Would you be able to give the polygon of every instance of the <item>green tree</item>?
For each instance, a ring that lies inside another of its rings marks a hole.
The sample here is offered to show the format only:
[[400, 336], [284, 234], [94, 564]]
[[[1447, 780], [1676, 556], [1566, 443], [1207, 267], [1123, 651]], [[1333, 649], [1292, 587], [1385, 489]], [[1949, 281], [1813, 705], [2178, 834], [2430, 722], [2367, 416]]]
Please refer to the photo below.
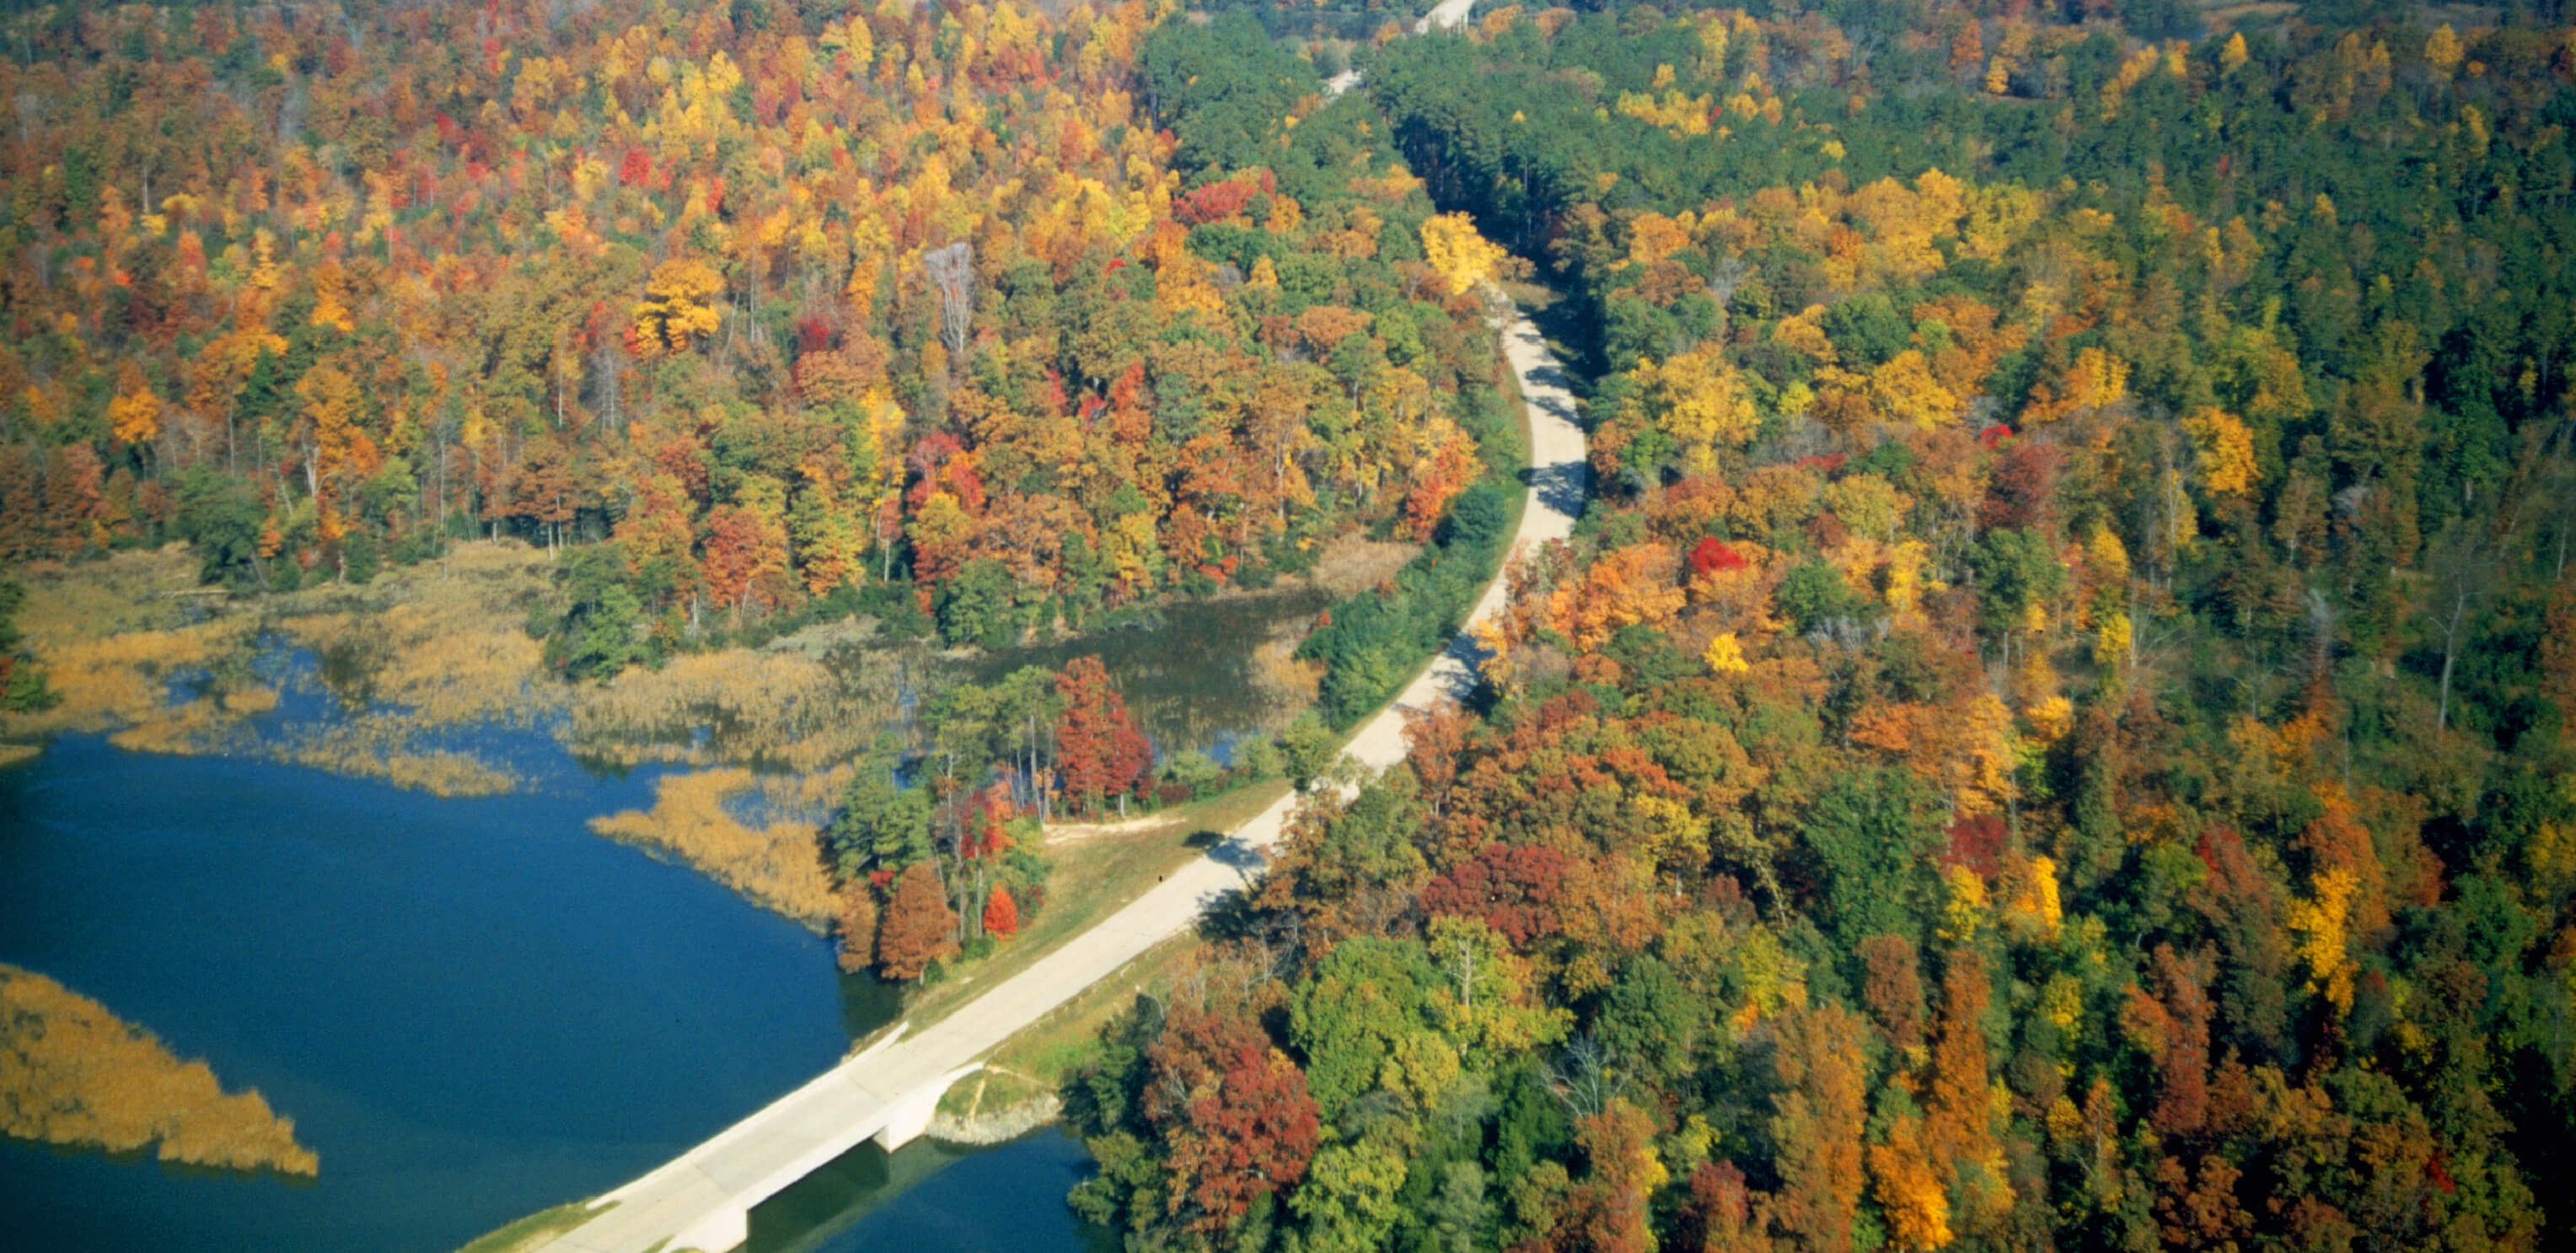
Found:
[[1791, 619], [1802, 633], [1820, 630], [1830, 624], [1854, 618], [1866, 608], [1866, 602], [1851, 589], [1839, 570], [1823, 561], [1809, 561], [1792, 568], [1784, 577], [1775, 594], [1775, 599], [1782, 613]]
[[1335, 946], [1289, 1008], [1290, 1038], [1306, 1059], [1308, 1085], [1327, 1121], [1332, 1120], [1354, 1100], [1377, 1087], [1389, 1059], [1407, 1033], [1426, 1029], [1427, 990], [1437, 978], [1419, 944], [1370, 937], [1352, 939]]
[[627, 666], [652, 659], [654, 652], [643, 632], [643, 608], [629, 585], [629, 573], [623, 551], [613, 543], [574, 548], [558, 568], [557, 581], [567, 600], [565, 611], [548, 636], [544, 651], [546, 663], [569, 678], [611, 680]]
[[1971, 565], [1976, 575], [1982, 614], [1988, 627], [2000, 635], [2021, 626], [2034, 608], [2041, 607], [2065, 591], [2069, 576], [2045, 538], [2032, 529], [1999, 528], [1986, 534], [1971, 555]]
[[980, 557], [970, 561], [938, 589], [937, 614], [941, 636], [953, 644], [973, 644], [993, 651], [1007, 647], [1018, 639], [1020, 624], [1015, 602], [1017, 585], [1007, 566], [994, 558]]
[[1929, 856], [1942, 842], [1937, 797], [1910, 772], [1895, 768], [1840, 772], [1808, 809], [1798, 830], [1808, 850], [1825, 873], [1821, 918], [1843, 953], [1858, 953], [1865, 940], [1880, 935], [1918, 936], [1919, 919], [1929, 916], [1936, 887]]
[[263, 515], [257, 500], [240, 480], [224, 475], [208, 464], [186, 469], [179, 478], [176, 529], [194, 545], [199, 559], [201, 580], [240, 590], [263, 586], [258, 550]]
[[824, 835], [824, 847], [842, 878], [853, 878], [878, 868], [894, 870], [931, 858], [931, 804], [924, 790], [902, 786], [897, 776], [897, 758], [890, 744], [881, 742], [859, 761], [857, 771], [841, 796], [839, 807]]

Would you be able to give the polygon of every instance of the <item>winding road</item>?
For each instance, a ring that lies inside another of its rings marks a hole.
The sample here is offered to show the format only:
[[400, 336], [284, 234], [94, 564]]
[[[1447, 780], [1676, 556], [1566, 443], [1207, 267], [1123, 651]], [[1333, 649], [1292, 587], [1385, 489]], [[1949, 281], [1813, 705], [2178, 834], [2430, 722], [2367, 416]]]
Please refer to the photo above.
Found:
[[[1138, 899], [918, 1034], [900, 1034], [841, 1064], [662, 1167], [593, 1203], [594, 1217], [541, 1247], [561, 1253], [643, 1253], [658, 1247], [719, 1252], [744, 1241], [749, 1208], [868, 1138], [893, 1147], [921, 1134], [945, 1089], [1013, 1035], [1150, 949], [1191, 926], [1222, 898], [1254, 881], [1281, 835], [1296, 798], [1283, 798]], [[1460, 636], [1384, 710], [1360, 727], [1345, 751], [1371, 772], [1393, 767], [1405, 756], [1402, 711], [1462, 697], [1475, 685], [1472, 628], [1503, 608], [1508, 585], [1504, 570], [1526, 550], [1569, 535], [1586, 496], [1586, 445], [1564, 371], [1525, 315], [1498, 328], [1524, 398], [1531, 449], [1527, 502], [1508, 559], [1481, 596]]]

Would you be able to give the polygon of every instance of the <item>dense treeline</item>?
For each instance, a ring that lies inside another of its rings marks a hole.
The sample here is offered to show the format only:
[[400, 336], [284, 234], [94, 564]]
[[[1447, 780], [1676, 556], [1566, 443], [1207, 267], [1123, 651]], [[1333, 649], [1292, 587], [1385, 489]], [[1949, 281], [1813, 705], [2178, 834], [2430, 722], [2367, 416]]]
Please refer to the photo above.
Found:
[[1525, 569], [1476, 708], [1419, 717], [1407, 767], [1301, 816], [1260, 895], [1224, 919], [1207, 968], [1119, 1019], [1068, 1104], [1103, 1166], [1074, 1202], [1142, 1247], [1349, 1249], [2537, 1248], [2565, 1239], [2570, 1218], [2547, 1185], [2576, 1151], [2576, 608], [2570, 236], [2576, 43], [2564, 29], [2475, 30], [2311, 7], [2273, 29], [2167, 43], [2169, 17], [2061, 26], [2025, 9], [1858, 5], [1807, 13], [1491, 11], [1471, 37], [1391, 42], [1366, 62], [1371, 83], [1434, 194], [1561, 275], [1592, 361], [1597, 504], [1573, 542]]
[[[1325, 716], [1334, 726], [1348, 725], [1390, 699], [1422, 662], [1452, 636], [1494, 568], [1511, 522], [1512, 479], [1526, 459], [1522, 431], [1505, 409], [1503, 367], [1490, 338], [1478, 334], [1457, 346], [1460, 387], [1434, 423], [1454, 423], [1473, 443], [1441, 439], [1449, 452], [1438, 496], [1406, 500], [1413, 535], [1434, 541], [1384, 586], [1334, 605], [1299, 647], [1298, 657], [1326, 665], [1319, 695]], [[1311, 63], [1282, 51], [1240, 13], [1209, 24], [1167, 23], [1146, 40], [1139, 60], [1146, 98], [1176, 138], [1179, 161], [1204, 171], [1241, 171], [1232, 182], [1205, 183], [1196, 196], [1257, 181], [1301, 201], [1322, 200], [1355, 159], [1365, 159], [1371, 125], [1358, 98], [1335, 104], [1322, 118], [1300, 121], [1295, 110], [1321, 87]], [[1476, 308], [1474, 290], [1499, 259], [1461, 217], [1437, 218], [1392, 242], [1426, 261], [1406, 282], [1414, 298], [1445, 296]], [[1316, 266], [1290, 239], [1211, 222], [1191, 231], [1189, 245], [1205, 257], [1258, 274], [1270, 269], [1283, 277], [1283, 295], [1299, 285], [1284, 277]], [[1407, 347], [1390, 340], [1382, 347], [1353, 337], [1327, 358], [1330, 369], [1356, 393], [1406, 384], [1395, 376]]]
[[[1278, 183], [1234, 172], [1245, 154], [1173, 139], [1138, 97], [1171, 95], [1136, 54], [1161, 13], [1141, 3], [1048, 16], [1017, 5], [607, 2], [593, 5], [56, 6], [17, 18], [0, 85], [21, 105], [0, 162], [8, 346], [0, 349], [0, 551], [14, 558], [181, 537], [196, 541], [210, 579], [272, 590], [430, 553], [447, 536], [493, 533], [596, 549], [568, 567], [563, 609], [536, 620], [565, 671], [596, 675], [724, 631], [867, 605], [889, 622], [929, 613], [948, 640], [992, 642], [1125, 600], [1263, 579], [1354, 524], [1426, 536], [1478, 463], [1457, 395], [1487, 382], [1483, 329], [1421, 261], [1428, 201], [1351, 102], [1304, 119]], [[1320, 89], [1309, 65], [1289, 57], [1296, 78], [1264, 84], [1267, 135]]]

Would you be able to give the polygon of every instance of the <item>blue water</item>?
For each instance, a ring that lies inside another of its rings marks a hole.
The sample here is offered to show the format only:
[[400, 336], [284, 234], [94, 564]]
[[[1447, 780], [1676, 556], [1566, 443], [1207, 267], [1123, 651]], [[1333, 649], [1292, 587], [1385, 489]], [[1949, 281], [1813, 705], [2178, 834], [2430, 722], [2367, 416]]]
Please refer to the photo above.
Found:
[[[64, 737], [32, 762], [0, 770], [0, 959], [52, 976], [211, 1066], [228, 1088], [257, 1087], [322, 1160], [318, 1181], [170, 1169], [156, 1163], [0, 1141], [0, 1225], [9, 1247], [54, 1250], [350, 1250], [441, 1253], [520, 1215], [617, 1186], [821, 1071], [885, 1013], [863, 988], [845, 991], [825, 941], [688, 870], [588, 834], [590, 816], [650, 803], [650, 772], [616, 780], [565, 772], [532, 795], [450, 801], [260, 760], [129, 755], [93, 737]], [[553, 753], [542, 737], [525, 735], [527, 754]]]
[[820, 1169], [752, 1212], [746, 1253], [1077, 1253], [1117, 1249], [1112, 1233], [1080, 1225], [1063, 1201], [1068, 1189], [1092, 1172], [1093, 1164], [1078, 1140], [1050, 1127], [994, 1149], [968, 1150], [922, 1140], [889, 1155], [867, 1144]]

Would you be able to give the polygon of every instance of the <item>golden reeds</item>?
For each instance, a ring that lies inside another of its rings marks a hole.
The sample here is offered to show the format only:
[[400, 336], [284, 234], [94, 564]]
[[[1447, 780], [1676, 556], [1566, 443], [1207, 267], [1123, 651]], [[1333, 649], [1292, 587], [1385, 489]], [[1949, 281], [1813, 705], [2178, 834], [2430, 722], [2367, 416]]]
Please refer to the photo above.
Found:
[[[836, 792], [841, 771], [799, 778], [761, 779], [745, 768], [729, 767], [661, 777], [656, 783], [656, 802], [650, 811], [627, 811], [593, 819], [590, 827], [601, 835], [668, 852], [758, 902], [820, 930], [838, 906], [818, 846], [817, 803]], [[748, 802], [766, 809], [764, 824], [756, 828], [737, 818]]]
[[671, 745], [688, 745], [696, 728], [712, 728], [708, 751], [685, 755], [688, 760], [764, 761], [803, 771], [818, 770], [859, 756], [883, 725], [893, 705], [893, 682], [881, 673], [850, 678], [811, 657], [787, 650], [736, 650], [676, 657], [659, 669], [632, 668], [607, 685], [580, 687], [573, 692], [566, 739], [583, 752], [629, 761], [672, 759]]
[[[330, 585], [254, 599], [202, 595], [185, 548], [117, 554], [103, 561], [31, 568], [24, 627], [62, 703], [44, 714], [0, 719], [11, 738], [65, 731], [107, 731], [120, 748], [161, 753], [245, 752], [445, 796], [487, 796], [523, 785], [516, 771], [439, 742], [446, 729], [495, 724], [550, 728], [566, 747], [596, 760], [785, 768], [794, 774], [756, 778], [741, 768], [667, 778], [654, 810], [599, 819], [601, 833], [667, 850], [768, 907], [818, 926], [834, 909], [814, 838], [848, 766], [882, 730], [896, 705], [897, 663], [890, 654], [849, 652], [868, 632], [857, 622], [820, 626], [765, 647], [680, 656], [657, 668], [633, 668], [607, 684], [563, 684], [544, 670], [541, 645], [524, 630], [531, 609], [551, 599], [553, 567], [542, 551], [509, 542], [457, 544], [443, 559], [389, 571], [367, 586]], [[252, 736], [244, 720], [278, 709], [281, 694], [250, 677], [271, 631], [312, 652], [353, 709], [330, 722]], [[173, 701], [174, 678], [201, 679], [201, 692]]]
[[13, 1137], [126, 1152], [157, 1141], [160, 1159], [233, 1169], [270, 1169], [309, 1176], [318, 1173], [318, 1156], [295, 1141], [292, 1120], [276, 1115], [256, 1090], [226, 1095], [203, 1060], [182, 1061], [150, 1033], [116, 1018], [105, 1007], [42, 975], [0, 963], [0, 1130]]

